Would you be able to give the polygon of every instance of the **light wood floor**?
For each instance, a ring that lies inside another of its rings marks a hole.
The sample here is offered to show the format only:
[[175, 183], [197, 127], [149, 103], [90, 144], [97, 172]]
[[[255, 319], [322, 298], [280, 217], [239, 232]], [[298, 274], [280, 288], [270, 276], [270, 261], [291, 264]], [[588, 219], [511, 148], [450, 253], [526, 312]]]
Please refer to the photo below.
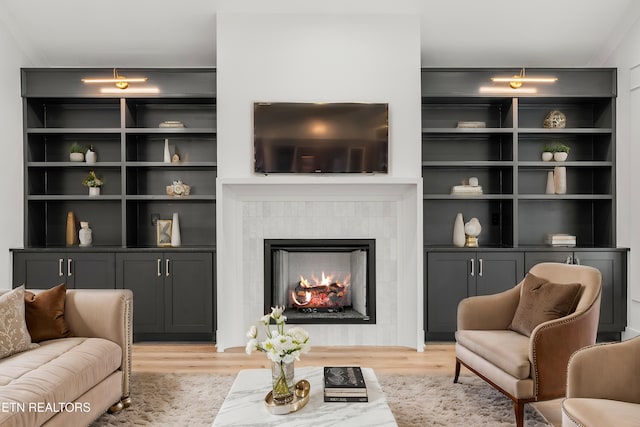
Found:
[[[406, 374], [441, 375], [453, 377], [455, 365], [455, 349], [452, 343], [430, 343], [424, 347], [424, 352], [418, 352], [414, 349], [403, 347], [313, 347], [310, 353], [303, 355], [296, 366], [321, 366], [347, 364], [370, 367], [379, 373], [394, 374]], [[132, 355], [132, 368], [134, 372], [171, 373], [203, 373], [234, 374], [243, 369], [268, 368], [267, 359], [264, 354], [258, 352], [248, 356], [242, 348], [233, 348], [219, 353], [214, 345], [197, 343], [140, 343], [133, 346]], [[536, 406], [547, 420], [557, 427], [561, 427], [560, 401], [535, 403]], [[473, 375], [463, 367], [460, 375]]]

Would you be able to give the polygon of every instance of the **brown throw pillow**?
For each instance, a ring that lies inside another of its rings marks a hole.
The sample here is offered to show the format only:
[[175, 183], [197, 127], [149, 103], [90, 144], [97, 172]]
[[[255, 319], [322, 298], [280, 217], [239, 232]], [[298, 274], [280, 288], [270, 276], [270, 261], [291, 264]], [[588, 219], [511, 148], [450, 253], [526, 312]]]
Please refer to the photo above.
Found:
[[552, 283], [544, 279], [528, 273], [523, 283], [520, 300], [509, 329], [513, 330], [527, 336], [530, 336], [535, 327], [544, 322], [563, 317], [571, 313], [575, 310], [580, 295], [581, 287], [580, 283], [564, 284], [560, 284]]
[[66, 288], [65, 284], [62, 284], [36, 294], [29, 291], [25, 291], [25, 311], [26, 323], [33, 342], [39, 342], [51, 339], [71, 337], [71, 333], [64, 317], [65, 307]]

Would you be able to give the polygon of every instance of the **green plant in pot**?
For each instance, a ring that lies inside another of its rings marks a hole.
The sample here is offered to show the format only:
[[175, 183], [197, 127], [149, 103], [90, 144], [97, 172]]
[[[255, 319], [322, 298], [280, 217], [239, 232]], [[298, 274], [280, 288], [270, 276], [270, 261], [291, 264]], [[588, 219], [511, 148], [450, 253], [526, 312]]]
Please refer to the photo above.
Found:
[[553, 156], [555, 161], [565, 161], [567, 158], [570, 151], [570, 147], [564, 144], [560, 143], [556, 143], [552, 148], [553, 148]]
[[543, 147], [542, 156], [542, 160], [545, 161], [551, 161], [553, 158], [553, 146], [549, 144], [548, 144]]
[[88, 187], [89, 191], [89, 196], [95, 196], [100, 195], [100, 187], [104, 184], [104, 180], [98, 177], [94, 171], [92, 170], [85, 176], [82, 182], [84, 186]]
[[76, 142], [73, 142], [69, 149], [70, 155], [69, 154], [70, 161], [79, 162], [83, 162], [84, 160], [85, 154], [87, 150], [86, 147], [83, 146]]

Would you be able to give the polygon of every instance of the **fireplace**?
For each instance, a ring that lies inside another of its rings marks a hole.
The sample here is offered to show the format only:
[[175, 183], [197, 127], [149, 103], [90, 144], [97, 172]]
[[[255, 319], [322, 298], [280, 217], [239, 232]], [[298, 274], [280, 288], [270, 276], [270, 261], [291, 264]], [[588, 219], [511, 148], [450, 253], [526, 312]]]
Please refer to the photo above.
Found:
[[285, 313], [290, 323], [328, 323], [375, 324], [375, 239], [264, 239], [265, 253], [265, 288], [265, 312], [269, 312], [271, 307], [278, 305], [285, 306]]

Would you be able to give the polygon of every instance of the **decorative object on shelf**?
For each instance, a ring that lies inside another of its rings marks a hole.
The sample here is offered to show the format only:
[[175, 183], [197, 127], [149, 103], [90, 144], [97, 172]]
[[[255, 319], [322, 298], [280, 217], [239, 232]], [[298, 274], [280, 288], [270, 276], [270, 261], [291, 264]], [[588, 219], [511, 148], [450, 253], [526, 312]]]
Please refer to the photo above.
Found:
[[554, 168], [554, 176], [555, 194], [566, 194], [567, 189], [566, 174], [566, 167], [562, 166], [558, 166]]
[[78, 143], [77, 142], [73, 142], [69, 150], [70, 153], [69, 156], [70, 161], [75, 162], [82, 162], [85, 160], [85, 156], [86, 148], [82, 146]]
[[564, 246], [565, 247], [576, 247], [576, 236], [568, 234], [560, 233], [555, 234], [547, 234], [545, 237], [545, 244], [556, 247]]
[[73, 211], [69, 211], [67, 214], [66, 225], [66, 246], [72, 246], [78, 243], [77, 236], [78, 236], [77, 231], [77, 225], [75, 215]]
[[168, 141], [170, 141], [166, 138], [165, 137], [164, 144], [164, 152], [163, 159], [164, 163], [171, 163], [171, 155], [170, 153]]
[[483, 191], [482, 187], [478, 185], [478, 177], [470, 177], [468, 180], [464, 180], [461, 185], [456, 185], [451, 188], [451, 195], [482, 195]]
[[[251, 354], [255, 350], [265, 352], [272, 363], [272, 397], [275, 405], [288, 405], [294, 400], [294, 361], [299, 359], [300, 355], [310, 350], [310, 341], [308, 333], [300, 327], [295, 327], [285, 330], [286, 316], [283, 315], [284, 309], [283, 305], [271, 308], [271, 313], [264, 315], [260, 320], [264, 328], [266, 339], [261, 342], [257, 340], [258, 330], [254, 324], [247, 333], [248, 342], [245, 349], [247, 354]], [[272, 320], [277, 324], [275, 329], [269, 328]]]
[[171, 247], [172, 224], [172, 220], [162, 220], [160, 219], [156, 221], [156, 243], [158, 247]]
[[97, 153], [94, 151], [92, 146], [91, 145], [87, 151], [86, 150], [85, 156], [85, 160], [87, 164], [95, 164], [97, 160]]
[[545, 194], [547, 194], [551, 195], [555, 194], [555, 189], [554, 170], [553, 172], [552, 170], [547, 172], [547, 177]]
[[464, 247], [478, 247], [478, 241], [477, 237], [480, 233], [482, 229], [481, 225], [478, 219], [474, 217], [470, 220], [464, 225], [464, 230], [466, 237]]
[[541, 155], [542, 161], [551, 161], [553, 158], [553, 153], [549, 151], [546, 150], [542, 152], [542, 157]]
[[465, 243], [465, 236], [463, 216], [462, 213], [457, 213], [454, 223], [453, 232], [453, 245], [457, 247], [464, 247]]
[[190, 185], [184, 184], [181, 180], [177, 180], [172, 182], [174, 184], [166, 186], [166, 195], [176, 197], [181, 197], [190, 195]]
[[98, 177], [92, 169], [84, 178], [82, 182], [85, 186], [89, 188], [89, 196], [96, 196], [100, 195], [100, 188], [104, 183], [103, 179]]
[[[567, 158], [570, 151], [570, 147], [562, 143], [555, 143], [546, 145], [543, 149], [543, 160], [547, 161], [552, 159], [555, 161], [565, 161]], [[544, 155], [551, 155], [551, 159], [547, 156]]]
[[171, 158], [171, 163], [176, 163], [180, 162], [180, 157], [178, 153], [174, 153]]
[[457, 122], [457, 128], [486, 128], [486, 122], [482, 121], [461, 121]]
[[560, 111], [556, 110], [552, 110], [544, 117], [543, 128], [566, 128], [566, 115]]
[[80, 222], [79, 239], [80, 243], [79, 246], [83, 247], [92, 246], [92, 231], [89, 226], [89, 222], [83, 221]]
[[185, 127], [183, 123], [179, 121], [164, 121], [159, 124], [160, 129], [161, 128], [183, 128]]
[[173, 213], [172, 219], [171, 234], [170, 245], [173, 247], [180, 247], [181, 245], [181, 238], [180, 233], [179, 218], [178, 213]]

